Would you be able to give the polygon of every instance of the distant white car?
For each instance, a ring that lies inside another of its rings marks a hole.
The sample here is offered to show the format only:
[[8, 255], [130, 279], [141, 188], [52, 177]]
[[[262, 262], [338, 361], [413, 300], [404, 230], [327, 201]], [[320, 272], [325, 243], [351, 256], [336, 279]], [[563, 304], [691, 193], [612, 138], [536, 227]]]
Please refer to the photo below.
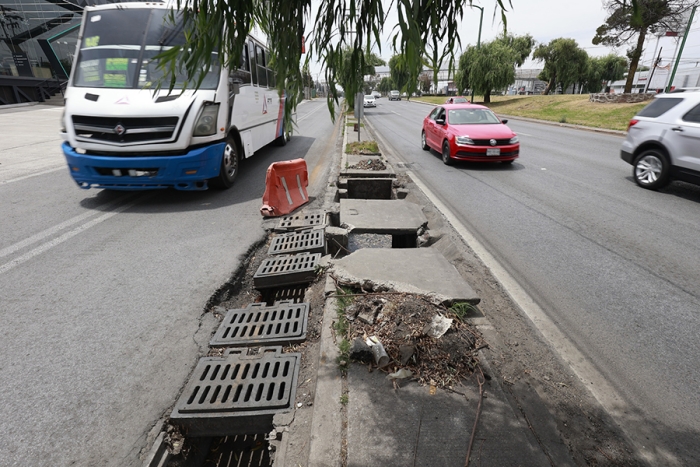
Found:
[[377, 91], [373, 91], [372, 94], [372, 96], [376, 99], [380, 98], [381, 97], [381, 93]]
[[376, 107], [375, 99], [373, 96], [369, 95], [366, 95], [364, 96], [363, 107]]

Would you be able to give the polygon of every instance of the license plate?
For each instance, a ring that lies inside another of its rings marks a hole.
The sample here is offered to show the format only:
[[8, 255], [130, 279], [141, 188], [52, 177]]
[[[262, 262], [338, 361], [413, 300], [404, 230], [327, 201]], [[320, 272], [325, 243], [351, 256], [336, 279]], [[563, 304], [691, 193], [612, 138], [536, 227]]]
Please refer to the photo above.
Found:
[[500, 148], [488, 148], [490, 149], [486, 149], [486, 155], [489, 156], [495, 156], [500, 155]]

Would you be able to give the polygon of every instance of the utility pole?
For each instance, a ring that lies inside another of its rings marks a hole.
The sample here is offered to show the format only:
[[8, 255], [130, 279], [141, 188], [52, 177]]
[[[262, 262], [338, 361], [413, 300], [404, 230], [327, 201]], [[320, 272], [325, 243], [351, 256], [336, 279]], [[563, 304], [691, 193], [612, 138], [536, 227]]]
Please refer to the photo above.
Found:
[[645, 88], [644, 92], [645, 94], [648, 90], [656, 68], [660, 62], [660, 57], [663, 46], [659, 51], [658, 56], [654, 62], [647, 84]]
[[676, 57], [676, 61], [667, 86], [666, 92], [670, 92], [675, 76], [683, 50], [693, 19], [697, 6], [693, 6], [683, 39], [682, 40], [678, 54]]

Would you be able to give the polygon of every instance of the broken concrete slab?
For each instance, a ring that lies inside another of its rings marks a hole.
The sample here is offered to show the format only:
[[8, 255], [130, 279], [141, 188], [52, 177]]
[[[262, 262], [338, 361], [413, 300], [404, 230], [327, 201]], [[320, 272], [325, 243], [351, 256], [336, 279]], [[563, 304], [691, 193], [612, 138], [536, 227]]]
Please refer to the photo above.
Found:
[[397, 235], [416, 234], [419, 229], [427, 225], [427, 219], [419, 206], [404, 200], [373, 200], [351, 199], [340, 199], [340, 223], [347, 226], [354, 233], [372, 233]]
[[393, 291], [424, 294], [435, 303], [450, 304], [456, 302], [467, 302], [474, 305], [479, 303], [480, 299], [469, 284], [463, 279], [455, 268], [442, 255], [436, 248], [405, 249], [368, 248], [356, 251], [346, 257], [332, 261], [331, 274], [339, 284], [361, 287], [365, 290], [384, 291]]

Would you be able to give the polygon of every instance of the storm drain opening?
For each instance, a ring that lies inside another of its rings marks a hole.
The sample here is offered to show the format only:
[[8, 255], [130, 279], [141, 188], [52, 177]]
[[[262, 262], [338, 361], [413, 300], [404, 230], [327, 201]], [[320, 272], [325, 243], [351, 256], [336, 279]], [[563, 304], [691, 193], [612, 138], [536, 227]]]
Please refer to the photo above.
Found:
[[294, 255], [278, 255], [264, 260], [253, 277], [254, 288], [261, 289], [309, 283], [313, 281], [317, 273], [316, 269], [320, 261], [321, 257], [321, 253], [303, 253]]
[[213, 438], [211, 442], [209, 451], [202, 466], [231, 467], [271, 467], [273, 462], [270, 450], [270, 444], [265, 434], [246, 434]]
[[292, 410], [295, 398], [301, 353], [282, 353], [282, 346], [260, 348], [257, 353], [248, 356], [249, 348], [228, 349], [223, 357], [204, 357], [200, 359], [175, 406], [170, 418], [171, 423], [179, 426], [189, 436], [220, 436], [269, 432], [273, 429], [272, 420], [274, 414]]
[[261, 303], [250, 304], [246, 309], [234, 309], [228, 310], [219, 328], [210, 342], [210, 346], [239, 346], [262, 345], [289, 345], [303, 342], [306, 338], [309, 309], [308, 303], [279, 302], [272, 306], [268, 306]]
[[325, 221], [326, 213], [321, 210], [310, 210], [282, 217], [275, 229], [275, 231], [284, 232], [301, 229], [307, 229], [312, 227], [325, 225]]
[[297, 285], [299, 286], [279, 287], [267, 288], [260, 291], [262, 302], [268, 305], [273, 305], [277, 302], [286, 301], [293, 303], [303, 303], [307, 289], [307, 285]]
[[304, 252], [325, 254], [325, 228], [316, 228], [308, 230], [279, 234], [273, 237], [267, 254], [276, 255], [286, 253], [293, 253]]

